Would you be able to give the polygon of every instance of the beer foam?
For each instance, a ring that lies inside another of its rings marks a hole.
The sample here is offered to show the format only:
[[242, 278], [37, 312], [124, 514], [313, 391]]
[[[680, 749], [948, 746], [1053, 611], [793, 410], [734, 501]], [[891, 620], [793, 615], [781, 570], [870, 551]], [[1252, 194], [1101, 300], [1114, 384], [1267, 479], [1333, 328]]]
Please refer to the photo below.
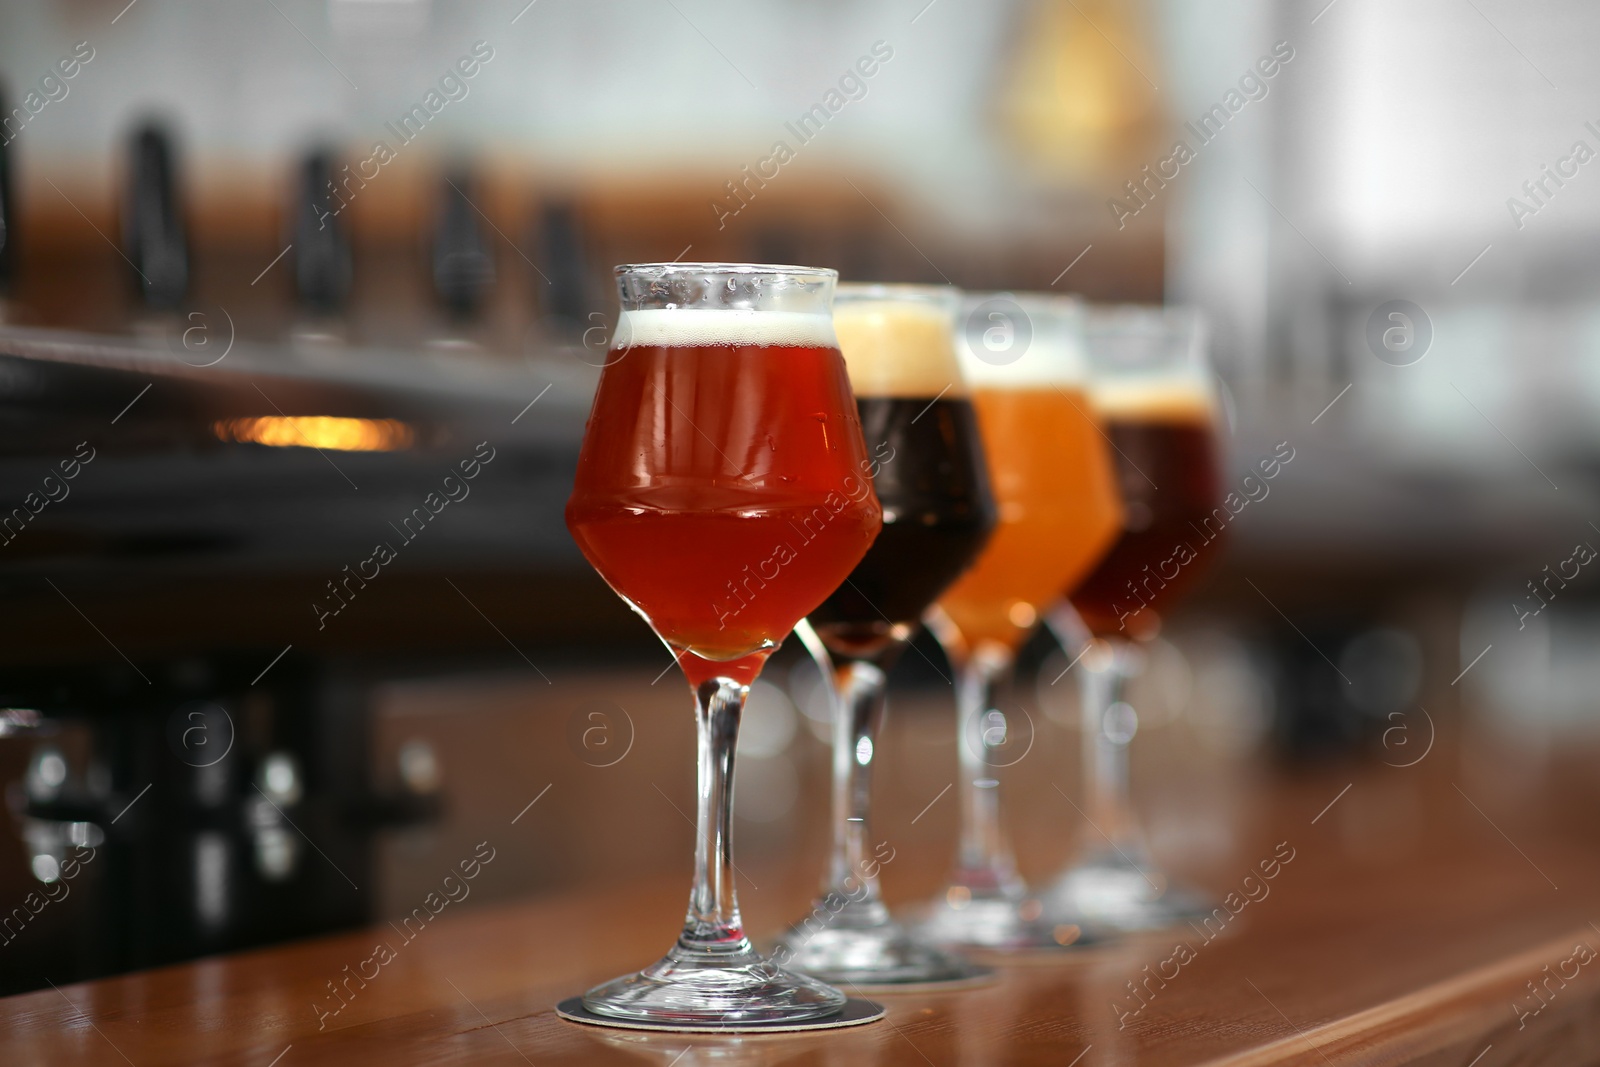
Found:
[[1089, 378], [1088, 354], [1082, 330], [1081, 305], [1069, 298], [998, 293], [970, 295], [956, 324], [955, 345], [964, 374], [971, 387], [987, 390], [1028, 390], [1054, 386], [1083, 387]]
[[883, 300], [853, 300], [835, 306], [833, 321], [855, 396], [924, 398], [965, 396], [967, 388], [951, 341], [949, 313], [935, 305], [891, 298]]
[[1101, 417], [1109, 421], [1122, 420], [1155, 423], [1211, 425], [1216, 419], [1216, 409], [1212, 392], [1204, 381], [1188, 376], [1152, 376], [1102, 379], [1093, 382], [1091, 400]]
[[834, 348], [837, 344], [831, 318], [826, 314], [738, 309], [683, 308], [673, 309], [625, 310], [621, 313], [612, 344], [613, 349], [637, 346], [681, 347], [698, 346], [745, 346]]
[[[1034, 335], [1018, 356], [1015, 348], [1021, 348], [1014, 333], [1007, 339], [1004, 325], [985, 327], [977, 325], [970, 328], [976, 336], [967, 336], [958, 323], [957, 349], [965, 377], [973, 387], [987, 390], [1032, 389], [1049, 386], [1084, 387], [1088, 378], [1087, 356], [1081, 338]], [[985, 337], [997, 339], [986, 342]]]

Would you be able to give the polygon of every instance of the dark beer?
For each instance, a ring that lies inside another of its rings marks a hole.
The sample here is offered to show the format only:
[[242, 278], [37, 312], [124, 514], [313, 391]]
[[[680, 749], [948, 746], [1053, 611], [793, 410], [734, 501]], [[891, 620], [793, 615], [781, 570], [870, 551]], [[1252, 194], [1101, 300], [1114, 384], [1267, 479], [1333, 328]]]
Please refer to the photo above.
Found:
[[1125, 511], [1123, 532], [1102, 561], [1071, 595], [1072, 604], [1096, 635], [1145, 636], [1159, 628], [1160, 613], [1182, 598], [1214, 558], [1230, 515], [1222, 505], [1211, 405], [1208, 396], [1199, 389], [1124, 389], [1095, 398], [1115, 450], [1117, 476]]
[[809, 617], [814, 627], [833, 653], [854, 657], [873, 657], [890, 642], [911, 637], [923, 612], [963, 572], [986, 543], [997, 518], [989, 490], [975, 411], [967, 398], [951, 399], [857, 396], [860, 421], [871, 458], [874, 489], [883, 508], [884, 523], [879, 537], [843, 585]]
[[830, 917], [819, 925], [809, 916], [790, 928], [780, 943], [793, 966], [818, 978], [869, 987], [964, 981], [975, 973], [967, 962], [920, 940], [892, 919], [879, 894], [869, 820], [873, 755], [884, 713], [888, 670], [917, 630], [922, 614], [981, 550], [996, 519], [977, 421], [952, 343], [952, 331], [959, 295], [948, 286], [841, 286], [834, 303], [834, 327], [855, 397], [874, 490], [882, 506], [883, 526], [878, 538], [842, 585], [796, 629], [824, 676], [831, 679], [835, 717], [833, 734], [832, 845], [820, 896], [810, 914]]
[[842, 586], [808, 618], [832, 653], [849, 658], [880, 658], [913, 635], [923, 612], [971, 564], [996, 522], [977, 421], [950, 338], [955, 295], [936, 288], [863, 286], [842, 288], [834, 310], [834, 324], [854, 392], [874, 486], [884, 511], [883, 533]]

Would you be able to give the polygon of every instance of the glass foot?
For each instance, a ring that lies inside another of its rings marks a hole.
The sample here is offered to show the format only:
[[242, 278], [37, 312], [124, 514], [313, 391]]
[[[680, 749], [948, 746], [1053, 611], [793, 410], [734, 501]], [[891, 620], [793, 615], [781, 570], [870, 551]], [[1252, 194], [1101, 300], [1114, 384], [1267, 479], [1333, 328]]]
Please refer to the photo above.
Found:
[[814, 978], [781, 969], [759, 955], [747, 942], [727, 952], [712, 952], [676, 946], [665, 958], [633, 975], [627, 975], [589, 990], [582, 998], [583, 1007], [599, 1015], [638, 1022], [704, 1024], [779, 1023], [815, 1019], [839, 1012], [847, 1001], [844, 993]]
[[1058, 949], [1094, 945], [1102, 940], [1075, 918], [1060, 913], [1048, 918], [1041, 902], [999, 892], [975, 894], [960, 885], [948, 888], [944, 897], [930, 905], [918, 932], [930, 941], [945, 945], [992, 950]]
[[896, 987], [975, 982], [986, 978], [993, 972], [916, 937], [888, 916], [887, 909], [880, 904], [862, 910], [846, 909], [821, 928], [813, 928], [807, 919], [789, 930], [778, 942], [774, 955], [796, 969], [814, 977], [871, 992]]
[[1108, 929], [1131, 932], [1163, 929], [1211, 917], [1212, 905], [1204, 895], [1192, 890], [1169, 885], [1165, 877], [1157, 871], [1143, 869], [1118, 857], [1094, 859], [1071, 868], [1057, 881], [1044, 898], [1046, 916], [1059, 915], [1081, 916], [1084, 922]]

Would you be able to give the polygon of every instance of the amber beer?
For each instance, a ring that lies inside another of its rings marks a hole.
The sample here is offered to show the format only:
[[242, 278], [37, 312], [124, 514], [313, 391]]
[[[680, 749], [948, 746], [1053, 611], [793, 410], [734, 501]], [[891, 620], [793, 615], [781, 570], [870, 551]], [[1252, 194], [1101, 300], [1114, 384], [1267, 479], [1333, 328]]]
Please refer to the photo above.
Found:
[[649, 1028], [780, 1026], [837, 1015], [848, 1003], [844, 992], [764, 959], [745, 934], [736, 895], [732, 846], [734, 769], [739, 727], [749, 691], [771, 650], [848, 576], [873, 542], [882, 523], [844, 362], [837, 348], [830, 313], [836, 275], [831, 269], [750, 264], [676, 262], [626, 265], [616, 269], [622, 314], [588, 419], [566, 514], [569, 530], [590, 563], [672, 649], [695, 698], [697, 754], [694, 879], [683, 925], [672, 948], [656, 963], [598, 986], [556, 1008], [567, 1018]]
[[847, 575], [873, 542], [881, 522], [849, 384], [828, 317], [773, 312], [648, 310], [623, 312], [618, 347], [605, 371], [591, 413], [566, 518], [574, 538], [595, 569], [676, 649], [694, 653], [679, 660], [693, 674], [702, 660], [723, 663], [770, 650]]
[[1160, 614], [1183, 597], [1215, 556], [1227, 518], [1214, 513], [1221, 499], [1214, 429], [1215, 414], [1208, 389], [1202, 381], [1175, 380], [1146, 382], [1128, 381], [1109, 382], [1095, 391], [1094, 402], [1115, 448], [1117, 476], [1126, 515], [1121, 535], [1101, 562], [1070, 597], [1087, 626], [1097, 635], [1147, 636], [1159, 628]]
[[1014, 651], [1031, 631], [1039, 616], [1067, 590], [1074, 587], [1106, 551], [1122, 526], [1122, 511], [1107, 440], [1099, 429], [1086, 382], [1087, 371], [1079, 339], [1060, 330], [1041, 329], [1027, 341], [1027, 351], [1010, 361], [1006, 352], [983, 347], [982, 331], [989, 325], [982, 321], [967, 328], [977, 336], [964, 346], [963, 365], [973, 386], [973, 399], [987, 454], [991, 486], [998, 508], [998, 526], [977, 562], [939, 602], [971, 647], [990, 642]]

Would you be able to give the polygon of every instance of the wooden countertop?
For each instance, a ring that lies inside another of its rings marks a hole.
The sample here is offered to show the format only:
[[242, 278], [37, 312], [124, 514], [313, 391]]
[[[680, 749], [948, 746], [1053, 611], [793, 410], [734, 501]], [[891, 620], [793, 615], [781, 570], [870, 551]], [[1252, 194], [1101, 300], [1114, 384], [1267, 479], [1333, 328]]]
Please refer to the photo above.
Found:
[[[1345, 767], [1292, 778], [1267, 775], [1247, 799], [1264, 824], [1242, 847], [1236, 887], [1256, 895], [1213, 941], [1186, 930], [1003, 969], [995, 985], [965, 992], [887, 996], [888, 1021], [844, 1031], [800, 1036], [693, 1037], [604, 1030], [561, 1021], [552, 1004], [660, 954], [677, 927], [686, 891], [685, 878], [639, 880], [441, 916], [409, 942], [392, 926], [0, 999], [0, 1060], [8, 1064], [233, 1064], [275, 1067], [429, 1064], [701, 1063], [976, 1064], [1429, 1064], [1594, 1063], [1600, 1046], [1600, 858], [1590, 841], [1592, 786], [1566, 793], [1547, 784], [1535, 798], [1489, 792], [1456, 760], [1409, 769]], [[762, 891], [742, 887], [753, 926], [766, 929], [802, 904], [808, 888], [760, 868], [748, 872]], [[327, 984], [369, 957], [381, 941], [396, 957], [319, 1029], [319, 1008], [334, 1005]], [[1352, 817], [1381, 845], [1387, 822], [1407, 821], [1414, 829], [1399, 849], [1350, 850]], [[1243, 883], [1280, 841], [1294, 854], [1270, 882]], [[1144, 979], [1146, 966], [1171, 978], [1149, 983], [1149, 1003], [1139, 1011], [1127, 983]], [[1181, 941], [1193, 955], [1181, 967], [1169, 962]], [[938, 857], [929, 855], [924, 879], [936, 879]], [[1412, 783], [1402, 803], [1393, 786]]]

